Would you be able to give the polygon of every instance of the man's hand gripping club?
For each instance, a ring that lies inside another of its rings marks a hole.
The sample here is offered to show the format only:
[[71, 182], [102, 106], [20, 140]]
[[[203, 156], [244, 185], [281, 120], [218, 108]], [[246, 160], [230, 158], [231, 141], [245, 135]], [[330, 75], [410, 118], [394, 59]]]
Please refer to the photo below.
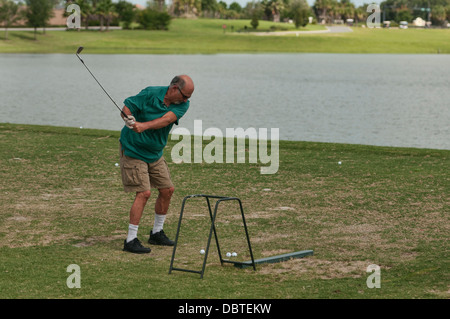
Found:
[[125, 121], [125, 125], [130, 129], [131, 129], [137, 133], [141, 133], [146, 130], [153, 129], [153, 130], [158, 129], [165, 127], [170, 124], [175, 122], [177, 119], [176, 115], [171, 111], [168, 112], [160, 118], [151, 121], [145, 122], [139, 122], [131, 115], [131, 111], [125, 105], [123, 109], [127, 117], [127, 118], [122, 115], [123, 120]]
[[126, 126], [130, 129], [133, 129], [134, 125], [135, 125], [136, 121], [134, 117], [135, 116], [129, 115], [127, 115], [127, 118], [123, 117], [122, 117], [124, 121]]

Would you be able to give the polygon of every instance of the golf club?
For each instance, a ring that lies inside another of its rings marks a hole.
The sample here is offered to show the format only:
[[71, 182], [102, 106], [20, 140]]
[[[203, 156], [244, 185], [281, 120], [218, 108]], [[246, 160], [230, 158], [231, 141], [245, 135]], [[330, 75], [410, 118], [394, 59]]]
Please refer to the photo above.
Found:
[[96, 78], [85, 64], [83, 60], [81, 59], [79, 55], [84, 48], [85, 47], [80, 46], [77, 51], [76, 54], [79, 59], [83, 64], [95, 80], [107, 95], [118, 109], [119, 109], [123, 116], [128, 119], [128, 117], [123, 111], [116, 103], [107, 92]]

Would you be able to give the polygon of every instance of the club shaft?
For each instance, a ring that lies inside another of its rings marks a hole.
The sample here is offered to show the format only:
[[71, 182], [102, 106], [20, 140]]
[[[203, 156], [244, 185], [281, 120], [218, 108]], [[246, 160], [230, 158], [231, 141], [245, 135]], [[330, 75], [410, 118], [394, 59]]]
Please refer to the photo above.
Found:
[[104, 88], [101, 84], [96, 78], [94, 75], [86, 65], [82, 59], [76, 54], [79, 59], [91, 75], [99, 85], [105, 93], [119, 110], [125, 118], [129, 118], [128, 117], [123, 111], [116, 103]]

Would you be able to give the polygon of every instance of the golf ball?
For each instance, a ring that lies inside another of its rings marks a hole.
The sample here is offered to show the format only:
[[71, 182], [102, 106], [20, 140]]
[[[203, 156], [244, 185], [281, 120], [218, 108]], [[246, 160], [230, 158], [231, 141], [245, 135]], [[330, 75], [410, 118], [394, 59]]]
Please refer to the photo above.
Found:
[[115, 163], [115, 166], [118, 167], [120, 165], [117, 163]]
[[236, 257], [237, 255], [236, 251], [235, 253], [234, 251], [231, 255], [232, 257]]
[[200, 252], [200, 254], [203, 254], [201, 255], [205, 254], [205, 250], [203, 249], [201, 249]]
[[226, 255], [227, 257], [231, 257], [231, 253], [229, 252], [227, 252]]
[[337, 163], [340, 165], [343, 163], [340, 161]]

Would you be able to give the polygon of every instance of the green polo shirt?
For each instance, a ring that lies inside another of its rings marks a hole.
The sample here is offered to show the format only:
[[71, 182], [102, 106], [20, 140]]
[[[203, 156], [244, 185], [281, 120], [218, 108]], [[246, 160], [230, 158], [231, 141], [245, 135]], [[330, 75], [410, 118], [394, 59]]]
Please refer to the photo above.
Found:
[[189, 101], [179, 104], [172, 104], [167, 107], [163, 102], [164, 97], [169, 87], [167, 86], [154, 86], [143, 89], [140, 93], [135, 96], [130, 97], [124, 100], [124, 105], [128, 107], [135, 118], [137, 122], [146, 122], [160, 118], [170, 111], [176, 115], [177, 121], [157, 130], [147, 130], [141, 133], [137, 133], [130, 129], [124, 126], [121, 132], [120, 141], [124, 150], [124, 154], [130, 157], [136, 158], [149, 163], [157, 161], [163, 154], [163, 150], [167, 143], [170, 131], [174, 123], [178, 125], [178, 120], [185, 114], [189, 107]]

